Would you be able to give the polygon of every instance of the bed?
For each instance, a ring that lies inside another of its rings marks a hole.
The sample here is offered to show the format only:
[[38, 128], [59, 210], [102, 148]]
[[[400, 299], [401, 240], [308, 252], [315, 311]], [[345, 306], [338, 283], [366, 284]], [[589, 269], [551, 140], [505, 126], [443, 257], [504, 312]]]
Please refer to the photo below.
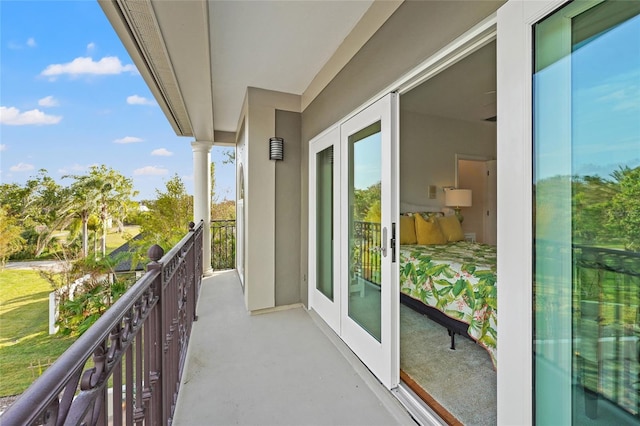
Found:
[[[445, 239], [429, 240], [426, 245], [424, 238], [407, 238], [410, 222], [406, 219], [401, 221], [400, 272], [401, 302], [446, 327], [451, 337], [452, 350], [455, 346], [454, 337], [456, 333], [469, 337], [485, 348], [488, 352], [495, 367], [497, 363], [497, 305], [496, 250], [495, 246], [465, 241], [460, 227], [453, 236], [443, 225]], [[425, 223], [415, 214], [415, 233], [419, 236]], [[441, 219], [441, 224], [452, 223], [453, 219], [437, 218], [431, 217], [429, 221], [436, 226]]]

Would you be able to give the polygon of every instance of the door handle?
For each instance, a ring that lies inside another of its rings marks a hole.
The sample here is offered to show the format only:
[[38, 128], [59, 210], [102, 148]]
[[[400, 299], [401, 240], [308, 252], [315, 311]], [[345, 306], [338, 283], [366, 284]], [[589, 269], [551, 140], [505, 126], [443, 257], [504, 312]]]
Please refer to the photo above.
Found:
[[387, 229], [385, 226], [382, 231], [382, 245], [381, 250], [384, 257], [388, 256], [387, 255]]
[[396, 262], [396, 223], [392, 223], [391, 242], [390, 242], [392, 258], [391, 260], [393, 264], [394, 263]]

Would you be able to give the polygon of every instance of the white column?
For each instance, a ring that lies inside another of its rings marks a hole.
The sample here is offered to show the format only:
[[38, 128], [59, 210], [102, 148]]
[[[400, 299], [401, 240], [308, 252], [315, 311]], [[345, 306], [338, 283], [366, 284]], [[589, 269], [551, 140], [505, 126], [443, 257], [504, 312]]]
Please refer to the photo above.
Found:
[[195, 141], [191, 143], [193, 154], [194, 186], [194, 221], [196, 224], [204, 219], [203, 240], [203, 276], [211, 276], [213, 272], [211, 261], [211, 227], [210, 223], [211, 219], [211, 187], [210, 162], [211, 164], [210, 151], [214, 142], [204, 141]]

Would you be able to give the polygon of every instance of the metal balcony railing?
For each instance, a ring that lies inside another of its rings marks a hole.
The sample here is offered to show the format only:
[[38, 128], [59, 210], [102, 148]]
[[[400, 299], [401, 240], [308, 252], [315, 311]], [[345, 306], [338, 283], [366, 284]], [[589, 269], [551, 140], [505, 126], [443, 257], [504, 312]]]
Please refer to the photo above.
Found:
[[[574, 307], [574, 345], [576, 374], [585, 390], [611, 402], [634, 416], [640, 420], [640, 253], [635, 252], [579, 245], [573, 245]], [[595, 411], [590, 413], [590, 417], [597, 416]]]
[[536, 340], [534, 345], [535, 357], [545, 365], [550, 365], [562, 374], [572, 377], [575, 395], [583, 395], [585, 401], [575, 406], [584, 405], [584, 414], [593, 419], [597, 418], [598, 405], [606, 405], [617, 408], [640, 420], [640, 253], [636, 252], [575, 244], [563, 245], [554, 242], [537, 240], [536, 245], [536, 264], [534, 308], [536, 312]]
[[193, 321], [197, 318], [195, 309], [201, 285], [203, 243], [202, 222], [197, 226], [191, 224], [189, 233], [165, 255], [159, 246], [152, 246], [148, 251], [151, 261], [147, 266], [147, 272], [91, 327], [38, 378], [0, 418], [2, 426], [25, 425], [72, 425], [171, 424], [178, 393]]
[[356, 275], [374, 284], [380, 285], [381, 281], [381, 260], [379, 248], [381, 244], [381, 223], [354, 221], [353, 226], [354, 237], [352, 241], [351, 252], [352, 250], [352, 261], [355, 268]]
[[211, 220], [212, 266], [214, 270], [235, 269], [236, 234], [236, 220]]

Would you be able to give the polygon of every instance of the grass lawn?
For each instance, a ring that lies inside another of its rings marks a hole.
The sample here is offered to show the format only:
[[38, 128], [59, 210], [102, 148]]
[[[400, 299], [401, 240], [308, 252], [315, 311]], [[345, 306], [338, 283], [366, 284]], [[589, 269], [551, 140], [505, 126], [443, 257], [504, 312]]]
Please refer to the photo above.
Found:
[[107, 252], [109, 253], [124, 244], [130, 239], [137, 235], [139, 232], [140, 227], [136, 225], [130, 226], [125, 226], [125, 230], [122, 234], [118, 233], [115, 228], [108, 231], [106, 241]]
[[[40, 276], [37, 271], [23, 270], [1, 270], [0, 275], [0, 396], [20, 394], [42, 373], [48, 363], [52, 362], [70, 346], [75, 338], [48, 335], [48, 295], [51, 290], [49, 283]], [[29, 368], [34, 364], [36, 368]]]

